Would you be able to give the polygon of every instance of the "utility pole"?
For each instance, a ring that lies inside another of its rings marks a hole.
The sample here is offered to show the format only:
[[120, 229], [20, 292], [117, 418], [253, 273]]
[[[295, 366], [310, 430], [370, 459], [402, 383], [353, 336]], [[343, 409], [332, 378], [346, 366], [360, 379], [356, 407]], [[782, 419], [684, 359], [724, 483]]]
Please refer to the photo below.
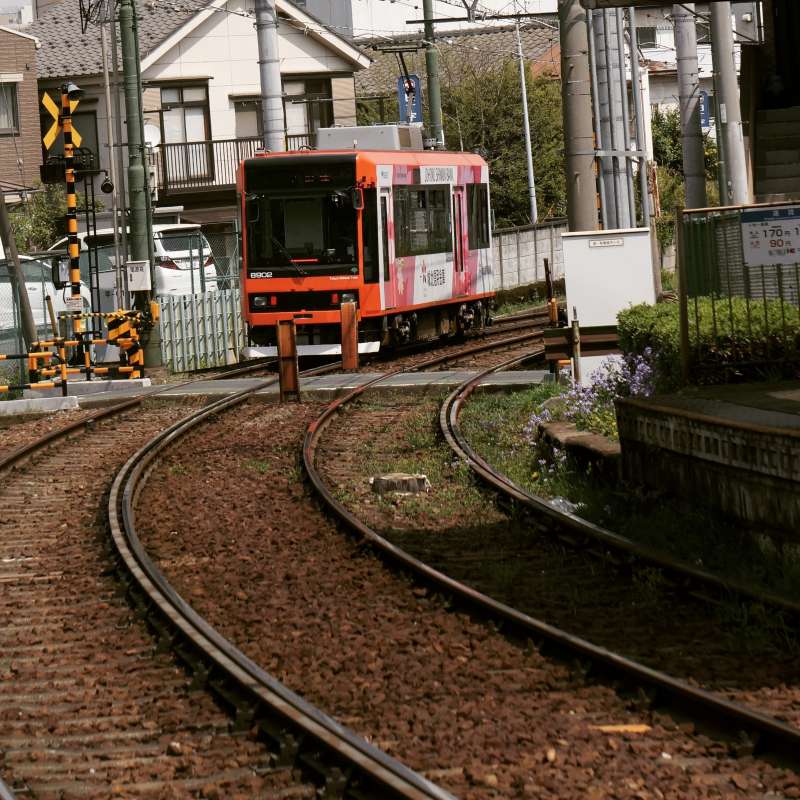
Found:
[[[128, 179], [130, 222], [129, 247], [132, 260], [147, 261], [149, 257], [146, 186], [146, 171], [144, 161], [144, 148], [139, 121], [142, 115], [141, 86], [138, 79], [138, 67], [139, 53], [136, 45], [135, 26], [135, 8], [132, 0], [120, 0], [118, 13], [124, 87], [128, 153]], [[139, 296], [137, 306], [144, 310], [145, 297]]]
[[100, 28], [104, 83], [104, 95], [106, 107], [106, 129], [109, 151], [109, 167], [110, 179], [114, 187], [111, 195], [112, 203], [115, 268], [116, 308], [125, 308], [124, 293], [124, 284], [122, 279], [123, 263], [120, 246], [120, 241], [118, 225], [120, 221], [118, 213], [116, 164], [112, 116], [111, 93], [109, 75], [105, 24], [101, 23]]
[[595, 96], [598, 102], [598, 112], [600, 128], [598, 132], [599, 149], [618, 155], [602, 155], [599, 160], [601, 178], [604, 188], [603, 194], [608, 208], [604, 217], [609, 228], [631, 228], [629, 191], [621, 164], [623, 159], [627, 167], [628, 158], [617, 154], [630, 148], [624, 118], [627, 101], [626, 80], [621, 80], [620, 72], [624, 65], [622, 51], [623, 45], [618, 36], [617, 18], [619, 9], [592, 11], [592, 29], [588, 34], [593, 37], [594, 71], [596, 78]]
[[712, 47], [719, 122], [721, 129], [726, 171], [725, 194], [720, 197], [720, 205], [742, 205], [750, 202], [737, 77], [735, 71], [731, 5], [728, 0], [711, 4], [711, 25]]
[[280, 66], [277, 13], [274, 0], [256, 0], [255, 7], [261, 93], [261, 107], [264, 147], [269, 152], [281, 152], [286, 150], [282, 84], [280, 70]]
[[[125, 93], [125, 103], [128, 155], [129, 224], [130, 228], [129, 246], [131, 260], [147, 262], [150, 276], [150, 292], [144, 291], [136, 292], [134, 303], [137, 309], [143, 312], [149, 311], [151, 298], [155, 297], [155, 286], [151, 201], [144, 143], [142, 90], [136, 9], [133, 0], [119, 0], [118, 19], [122, 59], [123, 82]], [[144, 358], [147, 367], [161, 366], [161, 342], [159, 325], [156, 321], [150, 329], [144, 343]]]
[[588, 37], [585, 13], [579, 0], [558, 0], [560, 37], [562, 90], [565, 148], [565, 166], [569, 227], [570, 231], [593, 230], [597, 229], [597, 212], [595, 194], [594, 155], [588, 50]]
[[682, 135], [683, 168], [685, 184], [685, 208], [701, 208], [706, 206], [706, 197], [703, 144], [701, 131], [700, 102], [695, 15], [693, 2], [686, 4], [675, 4], [672, 11], [675, 33], [680, 112]]
[[436, 143], [436, 149], [445, 149], [445, 145], [438, 62], [438, 51], [435, 44], [435, 36], [433, 14], [433, 0], [423, 0], [424, 31], [425, 41], [425, 53], [427, 77], [427, 84], [431, 134]]
[[23, 274], [21, 268], [15, 241], [11, 228], [10, 220], [3, 192], [0, 189], [0, 237], [7, 257], [12, 294], [12, 304], [14, 295], [18, 298], [23, 339], [28, 352], [30, 352], [32, 344], [38, 339]]
[[535, 184], [535, 178], [532, 157], [532, 146], [528, 111], [526, 77], [526, 70], [522, 46], [519, 21], [516, 21], [516, 33], [520, 73], [525, 141], [525, 147], [527, 167], [529, 201], [530, 209], [530, 222], [535, 225], [538, 221], [537, 202]]

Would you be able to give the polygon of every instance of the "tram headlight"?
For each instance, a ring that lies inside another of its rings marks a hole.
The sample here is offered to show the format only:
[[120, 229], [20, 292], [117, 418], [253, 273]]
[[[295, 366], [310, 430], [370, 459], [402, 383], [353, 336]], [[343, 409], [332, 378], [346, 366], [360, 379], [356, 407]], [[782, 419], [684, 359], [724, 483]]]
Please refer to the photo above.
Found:
[[267, 308], [268, 304], [268, 297], [265, 295], [254, 295], [251, 300], [253, 309], [260, 309]]
[[357, 294], [350, 292], [346, 292], [341, 295], [341, 300], [342, 304], [350, 302], [357, 302]]

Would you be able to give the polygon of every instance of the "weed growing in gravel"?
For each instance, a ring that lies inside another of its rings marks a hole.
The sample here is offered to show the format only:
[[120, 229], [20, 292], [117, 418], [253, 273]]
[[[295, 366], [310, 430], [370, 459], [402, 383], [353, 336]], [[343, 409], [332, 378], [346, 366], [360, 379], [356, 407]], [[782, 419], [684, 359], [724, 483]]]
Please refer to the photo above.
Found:
[[186, 466], [182, 464], [174, 464], [169, 467], [169, 471], [171, 475], [175, 475], [179, 476], [188, 474], [188, 470]]
[[244, 468], [255, 471], [261, 474], [267, 474], [270, 470], [270, 464], [266, 461], [255, 459], [249, 459], [244, 462]]

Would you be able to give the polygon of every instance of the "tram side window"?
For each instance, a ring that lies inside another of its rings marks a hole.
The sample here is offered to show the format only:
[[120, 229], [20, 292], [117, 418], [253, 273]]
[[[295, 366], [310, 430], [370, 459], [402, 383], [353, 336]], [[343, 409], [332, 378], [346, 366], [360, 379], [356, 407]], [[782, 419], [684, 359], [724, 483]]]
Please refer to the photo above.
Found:
[[373, 189], [366, 189], [363, 191], [364, 197], [364, 208], [362, 214], [363, 267], [364, 283], [377, 283], [379, 279], [378, 230], [377, 201], [377, 191]]
[[488, 188], [486, 184], [467, 184], [467, 200], [469, 220], [468, 245], [470, 250], [484, 249], [488, 248], [490, 243], [489, 228], [488, 199]]
[[449, 187], [402, 186], [394, 188], [395, 253], [397, 257], [449, 252], [452, 248], [450, 220], [450, 206]]

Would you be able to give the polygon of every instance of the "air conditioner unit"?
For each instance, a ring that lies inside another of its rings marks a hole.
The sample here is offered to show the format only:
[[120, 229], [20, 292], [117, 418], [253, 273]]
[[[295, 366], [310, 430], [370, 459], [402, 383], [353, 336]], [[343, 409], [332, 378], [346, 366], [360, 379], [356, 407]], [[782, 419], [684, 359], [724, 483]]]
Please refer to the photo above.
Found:
[[423, 150], [422, 129], [420, 125], [408, 124], [394, 124], [390, 125], [358, 126], [321, 128], [317, 132], [317, 150], [338, 150], [347, 149], [370, 150]]

